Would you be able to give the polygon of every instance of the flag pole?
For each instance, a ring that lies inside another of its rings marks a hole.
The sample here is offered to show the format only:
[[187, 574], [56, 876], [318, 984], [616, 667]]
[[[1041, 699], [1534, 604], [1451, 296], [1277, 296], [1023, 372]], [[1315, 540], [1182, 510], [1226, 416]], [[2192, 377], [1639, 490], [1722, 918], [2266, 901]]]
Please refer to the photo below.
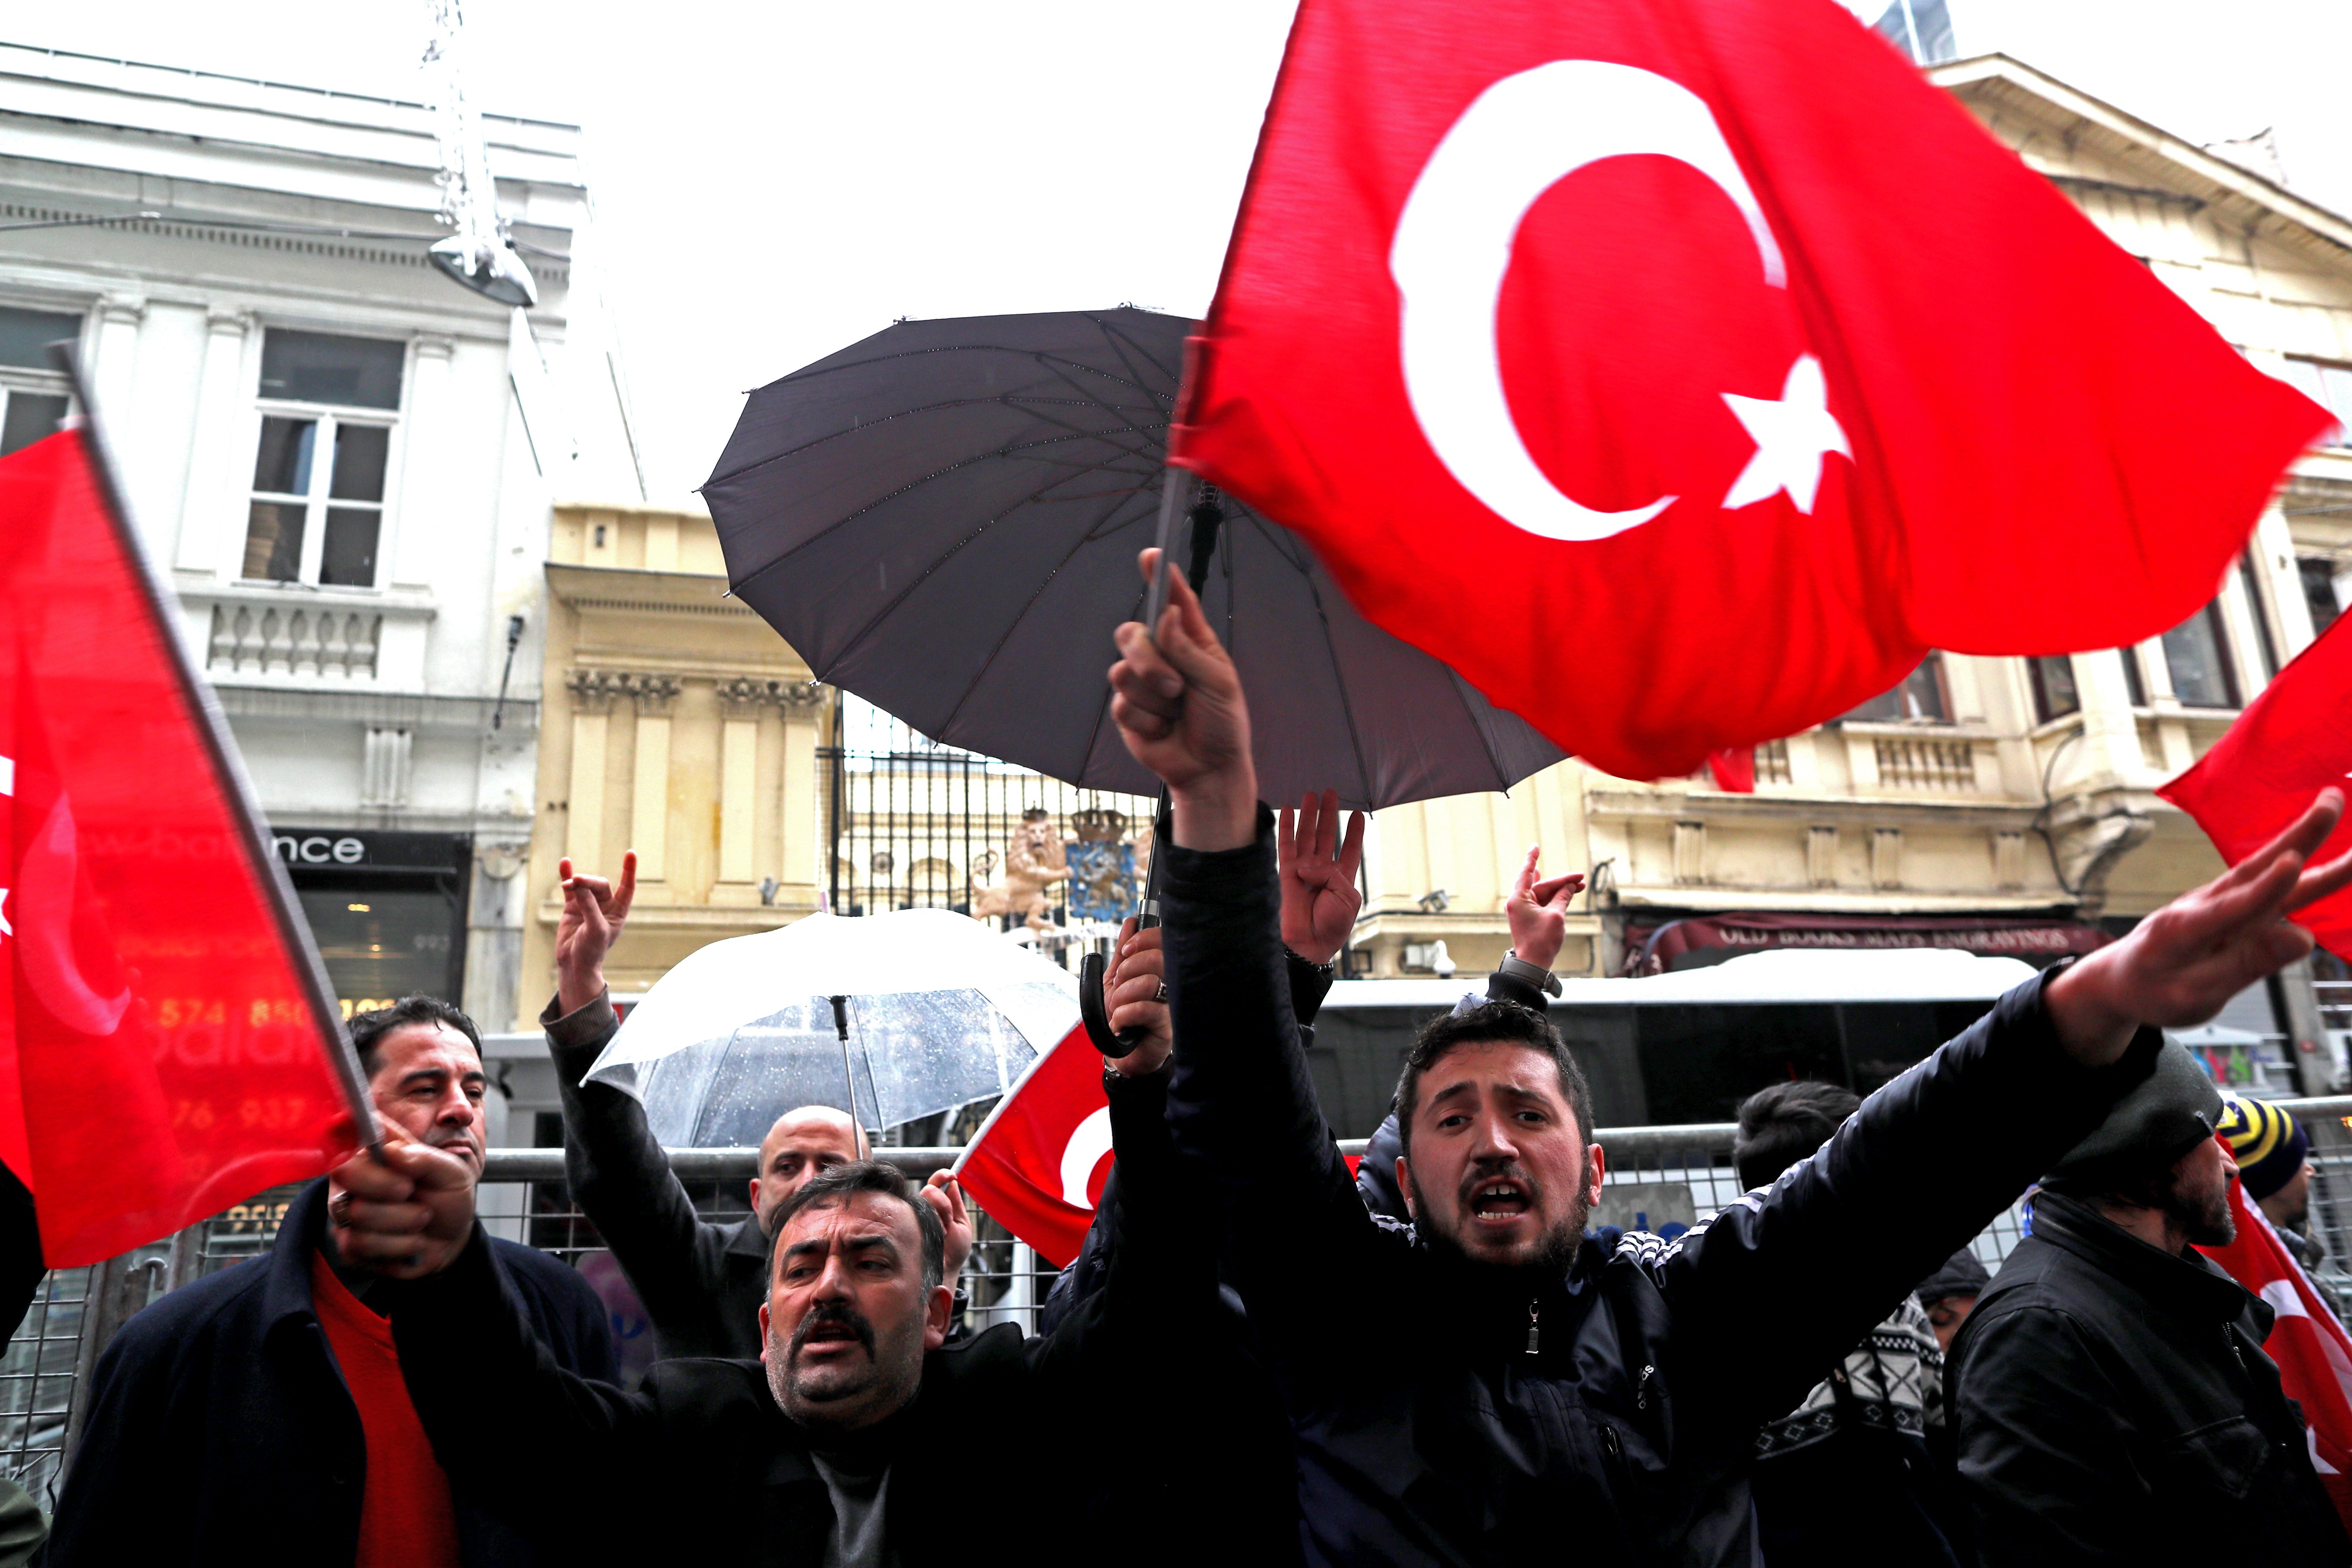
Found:
[[321, 1047], [365, 1145], [380, 1152], [383, 1141], [368, 1086], [326, 971], [283, 865], [273, 852], [255, 791], [212, 685], [195, 668], [177, 627], [179, 605], [156, 571], [131, 516], [79, 357], [68, 342], [49, 344], [50, 358], [67, 377], [82, 418], [80, 431], [98, 485], [100, 501], [125, 558], [131, 563], [188, 708], [201, 719], [198, 727], [219, 780], [233, 806], [247, 857], [265, 880], [277, 929], [294, 959], [293, 967], [315, 1014], [328, 1025]]

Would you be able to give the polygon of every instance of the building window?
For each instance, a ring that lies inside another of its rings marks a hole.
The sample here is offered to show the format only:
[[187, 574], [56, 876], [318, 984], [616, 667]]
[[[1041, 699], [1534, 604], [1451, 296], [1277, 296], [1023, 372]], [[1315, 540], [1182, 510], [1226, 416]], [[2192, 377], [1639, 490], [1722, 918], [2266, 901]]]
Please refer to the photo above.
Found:
[[2025, 661], [2037, 721], [2044, 723], [2079, 711], [2082, 705], [2070, 656], [2032, 657]]
[[2122, 665], [2128, 701], [2133, 708], [2143, 708], [2148, 705], [2138, 648], [2135, 646], [2120, 647], [2116, 651]]
[[2237, 709], [2242, 701], [2219, 604], [2216, 600], [2164, 636], [2161, 642], [2175, 694], [2185, 706]]
[[2250, 545], [2242, 551], [2239, 564], [2242, 585], [2248, 603], [2249, 615], [2253, 626], [2265, 679], [2274, 679], [2280, 670], [2281, 663], [2268, 617], [2268, 600], [2261, 583], [2252, 549]]
[[2337, 424], [2319, 437], [2322, 445], [2341, 447], [2352, 444], [2352, 366], [2323, 361], [2290, 358], [2285, 361], [2284, 379], [2336, 416]]
[[79, 340], [83, 320], [78, 315], [0, 307], [0, 457], [41, 440], [61, 427], [70, 408], [65, 379], [54, 367], [47, 354], [48, 345], [61, 340]]
[[361, 587], [375, 586], [392, 426], [380, 416], [345, 415], [337, 408], [394, 410], [399, 401], [404, 344], [273, 330], [266, 335], [261, 384], [264, 414], [252, 487], [243, 576], [247, 579]]
[[2298, 557], [2298, 570], [2315, 635], [2326, 631], [2341, 612], [2342, 606], [2336, 584], [2340, 575], [2334, 558], [2321, 556]]
[[1913, 721], [1949, 722], [1950, 710], [1938, 652], [1932, 652], [1896, 687], [1841, 716], [1843, 720], [1888, 721]]

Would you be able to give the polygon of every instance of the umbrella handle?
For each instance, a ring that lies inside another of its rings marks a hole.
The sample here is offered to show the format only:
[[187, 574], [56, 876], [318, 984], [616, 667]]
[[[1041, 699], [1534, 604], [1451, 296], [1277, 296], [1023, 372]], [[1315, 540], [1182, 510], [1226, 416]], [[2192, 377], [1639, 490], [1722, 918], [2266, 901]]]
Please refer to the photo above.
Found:
[[1113, 1032], [1104, 995], [1104, 981], [1108, 966], [1104, 954], [1089, 952], [1082, 958], [1079, 970], [1079, 999], [1082, 1022], [1091, 1043], [1105, 1058], [1118, 1059], [1129, 1056], [1144, 1042], [1144, 1031], [1136, 1029]]

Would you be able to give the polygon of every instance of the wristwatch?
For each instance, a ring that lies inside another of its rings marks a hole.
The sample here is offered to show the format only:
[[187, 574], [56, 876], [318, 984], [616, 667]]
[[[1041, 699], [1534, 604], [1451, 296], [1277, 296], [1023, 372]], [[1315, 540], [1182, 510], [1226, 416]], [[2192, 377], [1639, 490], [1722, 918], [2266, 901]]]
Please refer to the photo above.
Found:
[[1497, 973], [1555, 997], [1562, 994], [1562, 984], [1550, 971], [1521, 959], [1512, 951], [1507, 950], [1496, 969]]

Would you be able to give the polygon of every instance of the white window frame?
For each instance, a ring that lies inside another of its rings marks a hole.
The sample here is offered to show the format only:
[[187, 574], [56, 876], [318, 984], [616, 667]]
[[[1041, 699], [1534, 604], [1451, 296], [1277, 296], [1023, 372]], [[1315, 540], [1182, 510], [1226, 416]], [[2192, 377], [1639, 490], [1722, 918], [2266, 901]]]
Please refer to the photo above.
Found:
[[[301, 496], [262, 490], [254, 484], [251, 463], [247, 464], [243, 492], [245, 526], [239, 536], [238, 581], [254, 584], [318, 587], [358, 593], [381, 592], [384, 581], [401, 444], [401, 410], [357, 408], [278, 399], [258, 399], [249, 447], [257, 461], [266, 420], [273, 417], [311, 421], [316, 425], [309, 493]], [[256, 501], [299, 502], [304, 506], [303, 536], [298, 576], [292, 584], [243, 576], [243, 557], [251, 532], [250, 507]], [[325, 538], [327, 510], [331, 507], [377, 510], [379, 517], [373, 580], [366, 584], [322, 584], [318, 581]], [[382, 499], [374, 502], [331, 499], [336, 431], [347, 424], [389, 429]], [[407, 398], [407, 366], [404, 363], [403, 405]]]
[[[0, 364], [0, 427], [5, 426], [6, 402], [17, 393], [47, 397], [63, 396], [67, 401], [66, 420], [70, 421], [80, 415], [79, 405], [73, 398], [70, 382], [63, 373], [52, 369]], [[62, 303], [57, 300], [0, 295], [0, 305], [73, 320], [77, 326], [73, 334], [79, 352], [87, 355], [89, 333], [89, 306], [85, 302]]]

